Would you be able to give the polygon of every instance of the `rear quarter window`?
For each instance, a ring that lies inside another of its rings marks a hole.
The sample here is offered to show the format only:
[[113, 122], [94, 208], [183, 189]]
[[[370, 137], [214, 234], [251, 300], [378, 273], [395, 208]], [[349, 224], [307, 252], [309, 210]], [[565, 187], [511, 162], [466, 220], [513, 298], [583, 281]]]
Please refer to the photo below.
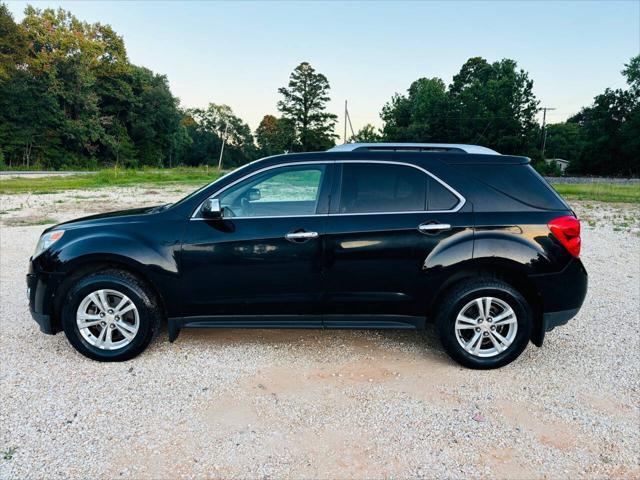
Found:
[[518, 202], [538, 209], [551, 210], [566, 210], [570, 208], [559, 194], [529, 165], [506, 165], [494, 164], [492, 165], [471, 165], [465, 168], [470, 175], [490, 188]]
[[432, 211], [451, 210], [461, 201], [449, 190], [436, 180], [430, 178], [429, 183], [429, 188], [427, 200], [427, 210]]

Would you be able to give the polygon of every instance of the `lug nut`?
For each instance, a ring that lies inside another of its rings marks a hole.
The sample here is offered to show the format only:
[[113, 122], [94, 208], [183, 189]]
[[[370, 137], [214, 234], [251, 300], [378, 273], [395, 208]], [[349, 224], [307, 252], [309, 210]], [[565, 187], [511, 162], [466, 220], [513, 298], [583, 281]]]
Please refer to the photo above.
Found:
[[101, 326], [104, 326], [102, 327], [106, 326], [106, 322], [102, 321], [101, 323], [100, 321]]
[[120, 320], [120, 316], [116, 315], [115, 318], [115, 320]]
[[491, 326], [490, 328], [493, 332], [496, 328], [495, 326]]
[[110, 324], [110, 328], [113, 329], [115, 328], [115, 324]]
[[105, 313], [104, 312], [100, 312], [100, 317], [104, 317], [105, 315]]
[[111, 309], [109, 309], [108, 312], [109, 314], [113, 314], [113, 310]]
[[480, 332], [480, 328], [476, 327], [475, 330], [476, 332]]
[[487, 320], [490, 324], [493, 320], [491, 317], [487, 319]]
[[479, 318], [478, 323], [482, 323], [483, 321], [484, 320], [480, 319]]
[[487, 337], [485, 336], [488, 336], [488, 332], [484, 332], [483, 335], [483, 336]]

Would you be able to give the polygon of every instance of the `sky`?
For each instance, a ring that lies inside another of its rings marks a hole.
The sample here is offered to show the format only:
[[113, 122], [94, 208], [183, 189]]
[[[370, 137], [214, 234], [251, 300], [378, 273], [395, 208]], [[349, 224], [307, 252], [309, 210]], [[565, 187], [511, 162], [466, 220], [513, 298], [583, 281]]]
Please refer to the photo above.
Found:
[[381, 127], [380, 110], [394, 93], [404, 93], [413, 81], [422, 77], [440, 77], [448, 84], [466, 60], [477, 55], [493, 61], [511, 57], [534, 79], [534, 92], [542, 106], [557, 108], [547, 113], [547, 122], [562, 121], [592, 102], [593, 97], [608, 87], [617, 88], [626, 85], [620, 72], [631, 57], [640, 53], [640, 0], [620, 1], [476, 1], [370, 2], [144, 1], [8, 1], [8, 7], [18, 22], [28, 2], [39, 8], [65, 8], [84, 21], [110, 24], [124, 39], [130, 61], [167, 76], [172, 90], [184, 107], [205, 107], [209, 102], [228, 104], [254, 130], [265, 114], [277, 114], [278, 88], [286, 85], [291, 71], [304, 60], [326, 76], [331, 84], [329, 110], [340, 117], [336, 130], [342, 137], [344, 103], [347, 99], [354, 130], [368, 123]]

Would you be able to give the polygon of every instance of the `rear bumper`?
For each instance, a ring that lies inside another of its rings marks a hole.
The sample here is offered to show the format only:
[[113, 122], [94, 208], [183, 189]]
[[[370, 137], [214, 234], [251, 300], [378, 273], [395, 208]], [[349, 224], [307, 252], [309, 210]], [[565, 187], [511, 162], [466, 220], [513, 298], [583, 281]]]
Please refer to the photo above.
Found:
[[541, 346], [546, 332], [550, 331], [559, 326], [566, 324], [569, 320], [577, 315], [585, 299], [588, 286], [588, 275], [580, 259], [573, 259], [561, 272], [552, 274], [532, 275], [530, 278], [540, 297], [542, 306], [541, 318], [534, 330], [532, 340], [537, 346]]
[[578, 314], [579, 308], [573, 309], [554, 312], [543, 313], [543, 323], [544, 331], [548, 332], [552, 330], [556, 327], [566, 324], [567, 322]]

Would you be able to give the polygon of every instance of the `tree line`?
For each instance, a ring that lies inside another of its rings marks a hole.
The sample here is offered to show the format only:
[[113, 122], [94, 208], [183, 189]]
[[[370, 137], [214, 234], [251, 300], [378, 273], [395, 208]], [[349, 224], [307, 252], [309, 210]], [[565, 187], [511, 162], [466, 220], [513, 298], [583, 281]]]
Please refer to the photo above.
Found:
[[[83, 22], [65, 10], [26, 8], [24, 20], [16, 24], [5, 4], [0, 4], [0, 167], [87, 168], [116, 165], [125, 167], [217, 164], [224, 142], [224, 166], [229, 167], [240, 165], [260, 157], [288, 152], [324, 150], [334, 145], [337, 116], [327, 111], [330, 88], [329, 80], [305, 61], [293, 69], [287, 85], [279, 89], [278, 116], [266, 114], [254, 132], [228, 105], [211, 103], [205, 108], [184, 109], [170, 90], [167, 77], [129, 62], [123, 40], [109, 25]], [[628, 89], [607, 90], [566, 122], [549, 125], [543, 132], [536, 119], [540, 104], [533, 93], [533, 79], [510, 58], [492, 63], [478, 57], [467, 60], [449, 86], [440, 78], [422, 78], [413, 82], [405, 94], [395, 94], [382, 108], [380, 130], [368, 124], [349, 139], [356, 141], [393, 141], [467, 143], [481, 144], [505, 153], [531, 156], [541, 169], [548, 168], [542, 160], [541, 144], [546, 140], [546, 155], [568, 159], [575, 173], [629, 175], [639, 173], [640, 143], [640, 56], [632, 58], [623, 71], [628, 81]]]
[[602, 175], [638, 176], [640, 172], [640, 54], [629, 61], [622, 72], [627, 81], [627, 89], [609, 89], [594, 98], [594, 103], [584, 108], [564, 122], [547, 125], [543, 130], [536, 120], [540, 104], [533, 92], [533, 82], [524, 70], [518, 69], [515, 61], [507, 59], [492, 63], [478, 57], [468, 59], [448, 87], [441, 78], [423, 78], [413, 81], [405, 95], [396, 94], [382, 109], [383, 127], [378, 131], [371, 125], [366, 125], [354, 137], [359, 141], [439, 142], [480, 144], [505, 154], [524, 155], [532, 158], [537, 168], [545, 173], [559, 173], [557, 165], [544, 163], [543, 158], [560, 158], [571, 161], [568, 173]]

